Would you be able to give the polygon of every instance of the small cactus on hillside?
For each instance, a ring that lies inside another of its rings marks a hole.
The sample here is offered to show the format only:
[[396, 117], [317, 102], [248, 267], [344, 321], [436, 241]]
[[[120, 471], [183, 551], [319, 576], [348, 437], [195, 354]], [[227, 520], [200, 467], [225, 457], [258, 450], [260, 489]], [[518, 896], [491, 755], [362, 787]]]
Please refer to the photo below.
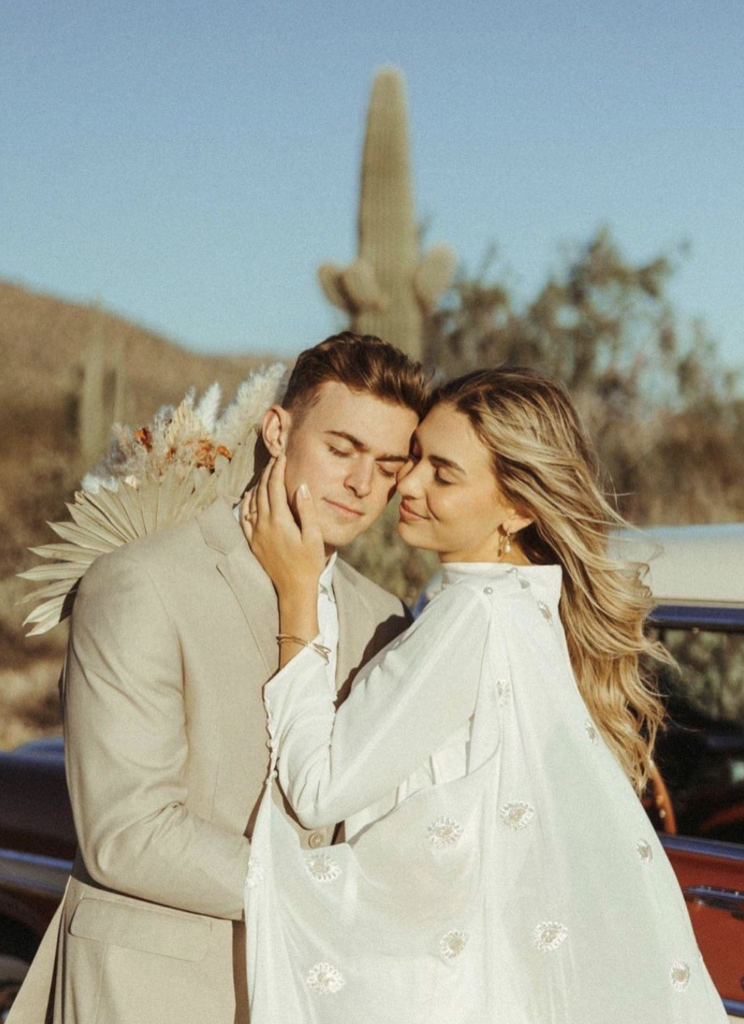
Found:
[[358, 221], [359, 256], [345, 268], [326, 263], [319, 268], [319, 280], [328, 301], [349, 313], [352, 331], [376, 334], [397, 345], [418, 361], [422, 358], [424, 318], [434, 310], [437, 300], [450, 285], [455, 269], [455, 255], [447, 245], [436, 245], [420, 260], [411, 175], [405, 81], [399, 69], [385, 68], [377, 75], [372, 90], [362, 162], [360, 207]]
[[89, 342], [83, 358], [77, 417], [78, 444], [80, 464], [84, 471], [97, 463], [109, 446], [112, 426], [118, 418], [123, 418], [125, 402], [123, 345], [121, 341], [114, 355], [114, 364], [112, 370], [107, 370], [106, 341], [100, 304], [96, 302], [92, 307], [92, 318]]

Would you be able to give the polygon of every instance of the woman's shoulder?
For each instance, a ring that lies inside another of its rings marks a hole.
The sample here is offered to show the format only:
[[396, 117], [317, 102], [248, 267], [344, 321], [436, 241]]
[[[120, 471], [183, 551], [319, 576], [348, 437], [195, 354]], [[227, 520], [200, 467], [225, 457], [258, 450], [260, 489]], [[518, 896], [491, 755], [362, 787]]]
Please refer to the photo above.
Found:
[[462, 593], [468, 591], [479, 592], [493, 600], [510, 599], [519, 594], [537, 594], [549, 598], [556, 603], [560, 598], [562, 579], [561, 567], [557, 565], [530, 565], [520, 566], [502, 563], [445, 563], [442, 568], [441, 577], [441, 593], [454, 589]]
[[451, 620], [453, 616], [477, 615], [478, 610], [482, 610], [481, 618], [486, 622], [492, 609], [495, 590], [488, 578], [482, 579], [474, 575], [455, 576], [445, 570], [440, 579], [431, 587], [428, 602], [420, 612], [417, 621], [431, 621], [446, 617]]
[[427, 617], [432, 625], [445, 617], [450, 624], [461, 616], [469, 616], [475, 621], [498, 624], [521, 623], [529, 625], [538, 613], [538, 617], [557, 619], [561, 590], [561, 568], [556, 565], [518, 567], [496, 563], [447, 563], [443, 567], [439, 584], [419, 618]]

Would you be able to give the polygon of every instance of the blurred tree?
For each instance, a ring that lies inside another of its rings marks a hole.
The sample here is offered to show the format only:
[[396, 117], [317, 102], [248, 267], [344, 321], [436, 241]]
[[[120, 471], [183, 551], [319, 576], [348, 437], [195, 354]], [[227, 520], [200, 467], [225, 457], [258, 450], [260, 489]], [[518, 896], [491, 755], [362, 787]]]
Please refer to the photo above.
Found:
[[598, 447], [601, 463], [618, 494], [621, 511], [635, 523], [726, 521], [744, 516], [744, 449], [739, 440], [744, 434], [744, 403], [737, 395], [738, 373], [721, 367], [716, 347], [701, 324], [680, 325], [665, 290], [675, 265], [666, 255], [636, 266], [627, 261], [605, 227], [570, 259], [561, 272], [548, 280], [534, 299], [518, 310], [506, 284], [489, 276], [494, 261], [492, 251], [474, 278], [460, 272], [441, 310], [431, 319], [425, 344], [428, 366], [449, 378], [479, 367], [504, 363], [534, 366], [566, 382]]

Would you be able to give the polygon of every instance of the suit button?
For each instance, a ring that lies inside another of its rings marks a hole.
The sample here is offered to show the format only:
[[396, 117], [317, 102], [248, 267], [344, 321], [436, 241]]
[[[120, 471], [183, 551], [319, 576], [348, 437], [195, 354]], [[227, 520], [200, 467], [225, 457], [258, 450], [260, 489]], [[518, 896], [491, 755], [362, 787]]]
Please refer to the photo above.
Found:
[[323, 835], [319, 832], [312, 832], [309, 836], [308, 840], [308, 844], [311, 849], [317, 849], [324, 845], [324, 839]]

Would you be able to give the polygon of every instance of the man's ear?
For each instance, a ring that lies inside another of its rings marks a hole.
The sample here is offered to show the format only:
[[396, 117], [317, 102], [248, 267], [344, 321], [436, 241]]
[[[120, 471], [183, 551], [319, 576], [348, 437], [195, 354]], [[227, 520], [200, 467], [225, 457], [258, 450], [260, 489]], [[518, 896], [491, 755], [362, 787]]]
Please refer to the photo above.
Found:
[[262, 424], [262, 437], [267, 450], [272, 457], [276, 457], [280, 454], [286, 452], [286, 448], [291, 424], [291, 413], [280, 405], [272, 405], [265, 413]]

